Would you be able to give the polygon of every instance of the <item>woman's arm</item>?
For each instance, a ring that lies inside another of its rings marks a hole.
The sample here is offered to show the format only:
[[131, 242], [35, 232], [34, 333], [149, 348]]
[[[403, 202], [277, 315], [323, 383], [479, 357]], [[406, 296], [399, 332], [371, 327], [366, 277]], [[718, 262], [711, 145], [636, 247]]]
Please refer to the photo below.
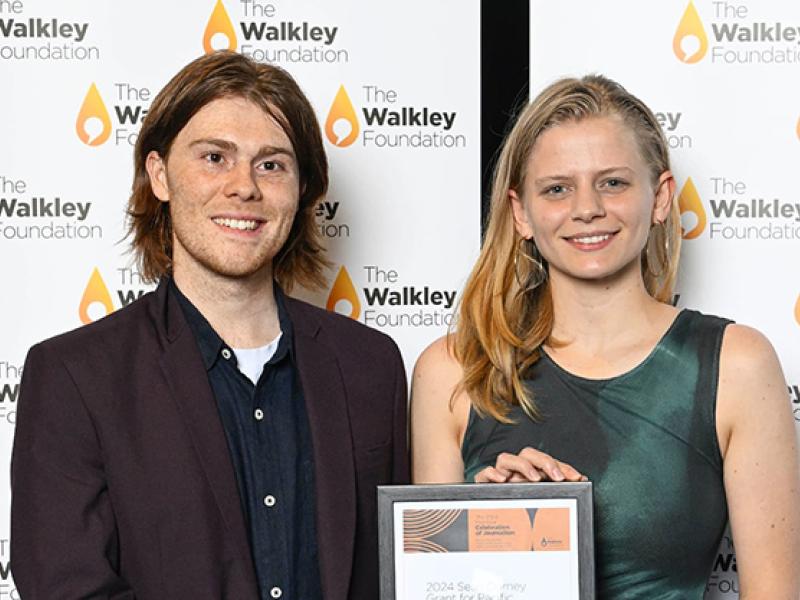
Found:
[[410, 418], [412, 477], [413, 483], [444, 483], [463, 482], [464, 467], [460, 448], [469, 413], [469, 399], [463, 392], [457, 397], [451, 410], [450, 399], [461, 378], [461, 367], [447, 348], [447, 337], [437, 340], [424, 351], [416, 363], [412, 379]]
[[[466, 393], [460, 392], [455, 398], [451, 407], [451, 397], [462, 376], [461, 366], [448, 350], [446, 338], [440, 338], [423, 352], [415, 367], [412, 382], [410, 428], [411, 427], [412, 482], [417, 483], [447, 483], [464, 481], [464, 467], [461, 451], [461, 445], [469, 417], [470, 401]], [[544, 480], [561, 481], [579, 481], [587, 479], [568, 464], [558, 461], [546, 454], [531, 448], [525, 448], [517, 454], [500, 453], [494, 466], [487, 466], [475, 476], [475, 483], [535, 482]]]
[[740, 580], [740, 600], [797, 600], [800, 595], [800, 574], [795, 563], [800, 551], [800, 470], [796, 430], [787, 396], [785, 380], [777, 357], [771, 345], [758, 331], [742, 326], [732, 325], [727, 328], [722, 344], [717, 411], [717, 429], [724, 461], [724, 480]]

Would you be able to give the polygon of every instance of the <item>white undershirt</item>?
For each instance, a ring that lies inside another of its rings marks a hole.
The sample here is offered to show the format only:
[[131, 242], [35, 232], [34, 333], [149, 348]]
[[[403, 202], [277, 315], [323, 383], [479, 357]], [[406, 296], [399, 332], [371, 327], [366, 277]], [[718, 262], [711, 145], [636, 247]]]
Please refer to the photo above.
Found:
[[255, 348], [241, 349], [231, 348], [237, 359], [238, 370], [256, 385], [263, 370], [264, 366], [273, 356], [277, 350], [282, 335], [282, 331], [275, 339], [266, 345]]

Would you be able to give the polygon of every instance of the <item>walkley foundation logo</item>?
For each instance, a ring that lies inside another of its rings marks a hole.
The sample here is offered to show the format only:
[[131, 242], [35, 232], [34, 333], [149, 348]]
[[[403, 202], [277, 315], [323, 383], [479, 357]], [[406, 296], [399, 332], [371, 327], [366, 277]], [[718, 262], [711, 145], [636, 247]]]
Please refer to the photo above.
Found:
[[664, 112], [655, 112], [654, 115], [662, 129], [670, 149], [689, 149], [693, 147], [694, 140], [691, 134], [686, 132], [685, 124], [684, 113], [680, 111], [666, 111]]
[[[755, 3], [751, 5], [724, 1], [709, 3], [711, 16], [708, 30], [704, 25], [694, 3], [690, 1], [682, 16], [673, 39], [673, 51], [678, 59], [687, 64], [697, 63], [709, 54], [712, 64], [800, 64], [800, 23], [792, 23], [781, 20], [780, 16], [773, 13], [763, 15], [771, 8]], [[711, 34], [711, 47], [707, 33]], [[757, 14], [751, 14], [754, 8]]]
[[0, 239], [9, 240], [46, 240], [99, 239], [103, 237], [103, 229], [101, 225], [90, 223], [90, 218], [92, 202], [76, 202], [64, 200], [60, 195], [48, 196], [29, 192], [29, 183], [25, 180], [0, 174]]
[[367, 265], [362, 267], [366, 285], [360, 289], [364, 302], [364, 309], [349, 273], [345, 267], [341, 267], [330, 291], [326, 307], [356, 319], [360, 316], [363, 323], [378, 328], [449, 326], [452, 319], [456, 295], [456, 290], [437, 289], [427, 285], [407, 285], [403, 283], [400, 273], [396, 270], [375, 265]]
[[798, 297], [795, 303], [794, 310], [794, 317], [797, 324], [800, 325], [800, 295], [798, 295]]
[[111, 120], [105, 104], [95, 84], [93, 82], [89, 88], [79, 111], [76, 123], [76, 131], [78, 136], [87, 146], [99, 146], [106, 142], [110, 136], [112, 129]]
[[[96, 267], [93, 271], [82, 296], [79, 307], [79, 316], [82, 323], [87, 324], [111, 313], [115, 310], [109, 291], [97, 268]], [[90, 309], [93, 310], [90, 316]]]
[[112, 112], [110, 113], [96, 84], [91, 82], [78, 113], [75, 126], [78, 138], [85, 144], [92, 147], [100, 146], [112, 139], [115, 146], [131, 147], [135, 145], [141, 124], [148, 111], [152, 94], [149, 88], [122, 81], [113, 83], [113, 99]]
[[701, 235], [705, 229], [707, 221], [706, 213], [699, 195], [690, 176], [679, 194], [679, 206], [681, 217], [683, 239], [694, 239]]
[[788, 201], [774, 195], [763, 194], [753, 188], [745, 181], [723, 176], [708, 177], [707, 186], [712, 191], [707, 200], [708, 215], [693, 182], [689, 178], [681, 193], [679, 199], [684, 235], [684, 239], [696, 239], [707, 229], [710, 240], [800, 240], [800, 202]]
[[[458, 112], [438, 109], [424, 104], [403, 103], [397, 90], [373, 85], [360, 85], [361, 106], [357, 109], [343, 84], [338, 90], [331, 105], [325, 124], [326, 137], [336, 147], [347, 147], [360, 140], [360, 146], [381, 149], [390, 149], [399, 147], [448, 149], [467, 147], [467, 137], [457, 132]], [[359, 122], [364, 124], [363, 130]]]
[[683, 14], [673, 39], [673, 51], [679, 60], [687, 64], [693, 64], [698, 62], [706, 55], [708, 48], [708, 39], [702, 22], [693, 2], [690, 1]]
[[[349, 63], [349, 51], [337, 45], [338, 25], [316, 23], [300, 18], [283, 18], [281, 2], [267, 2], [260, 0], [241, 0], [236, 4], [242, 9], [237, 21], [233, 19], [221, 0], [217, 0], [203, 35], [203, 46], [206, 53], [221, 49], [236, 50], [241, 39], [240, 53], [257, 61], [277, 64], [296, 63]], [[293, 10], [298, 10], [297, 6], [290, 2], [285, 2]], [[237, 27], [241, 36], [237, 41]]]
[[723, 537], [709, 578], [706, 585], [706, 592], [716, 593], [718, 598], [720, 594], [739, 594], [738, 571], [734, 547], [729, 533], [726, 533]]
[[355, 288], [348, 272], [345, 266], [341, 266], [332, 286], [327, 301], [326, 306], [327, 310], [348, 316], [353, 319], [358, 319], [361, 312], [361, 305]]
[[[110, 291], [98, 268], [94, 267], [81, 298], [78, 309], [78, 315], [81, 322], [87, 324], [91, 323], [114, 312], [116, 308]], [[115, 289], [118, 307], [124, 307], [136, 300], [152, 288], [144, 283], [138, 271], [129, 267], [117, 268], [117, 288]]]
[[[792, 407], [794, 418], [796, 422], [800, 423], [800, 384], [795, 383], [793, 384], [787, 384], [788, 389], [789, 393], [790, 402], [792, 403]], [[800, 318], [798, 321], [800, 322]]]
[[355, 109], [343, 84], [341, 85], [334, 99], [327, 116], [325, 127], [325, 132], [328, 139], [334, 146], [341, 147], [346, 147], [351, 145], [358, 137], [360, 128]]
[[100, 49], [90, 43], [91, 33], [91, 23], [87, 21], [75, 21], [68, 18], [32, 17], [24, 15], [27, 2], [22, 0], [0, 0], [0, 60], [19, 60], [78, 61], [95, 60], [100, 58]]
[[324, 238], [349, 238], [351, 234], [350, 229], [350, 224], [344, 221], [340, 215], [341, 202], [333, 200], [329, 196], [317, 205], [315, 212], [316, 223], [320, 236]]
[[203, 48], [207, 54], [222, 49], [233, 51], [237, 50], [237, 40], [234, 27], [228, 13], [221, 0], [217, 0], [206, 27], [203, 38]]
[[23, 368], [8, 361], [4, 360], [0, 360], [0, 426], [7, 424], [13, 426], [16, 421], [16, 405]]

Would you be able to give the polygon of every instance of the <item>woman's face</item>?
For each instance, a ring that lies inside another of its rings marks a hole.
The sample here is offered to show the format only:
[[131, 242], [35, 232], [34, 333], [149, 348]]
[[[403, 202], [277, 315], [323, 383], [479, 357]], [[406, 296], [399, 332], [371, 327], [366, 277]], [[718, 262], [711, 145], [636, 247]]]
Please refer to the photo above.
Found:
[[509, 192], [517, 231], [522, 237], [534, 239], [543, 257], [548, 261], [551, 279], [555, 281], [561, 276], [585, 280], [603, 280], [621, 273], [630, 273], [640, 277], [640, 256], [652, 224], [667, 219], [675, 183], [670, 172], [664, 172], [654, 186], [649, 169], [640, 151], [633, 131], [620, 119], [613, 117], [593, 117], [552, 127], [540, 135], [528, 160], [523, 189]]

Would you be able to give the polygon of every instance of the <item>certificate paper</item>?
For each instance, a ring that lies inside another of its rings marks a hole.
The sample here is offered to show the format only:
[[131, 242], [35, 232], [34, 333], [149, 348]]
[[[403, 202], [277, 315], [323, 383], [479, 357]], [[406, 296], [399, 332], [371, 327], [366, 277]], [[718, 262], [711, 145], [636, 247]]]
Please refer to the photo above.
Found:
[[[520, 600], [541, 599], [553, 600], [582, 598], [580, 580], [581, 544], [579, 538], [578, 498], [573, 497], [551, 497], [547, 498], [519, 498], [432, 500], [395, 500], [391, 505], [393, 572], [393, 600]], [[453, 488], [466, 486], [443, 486]]]

